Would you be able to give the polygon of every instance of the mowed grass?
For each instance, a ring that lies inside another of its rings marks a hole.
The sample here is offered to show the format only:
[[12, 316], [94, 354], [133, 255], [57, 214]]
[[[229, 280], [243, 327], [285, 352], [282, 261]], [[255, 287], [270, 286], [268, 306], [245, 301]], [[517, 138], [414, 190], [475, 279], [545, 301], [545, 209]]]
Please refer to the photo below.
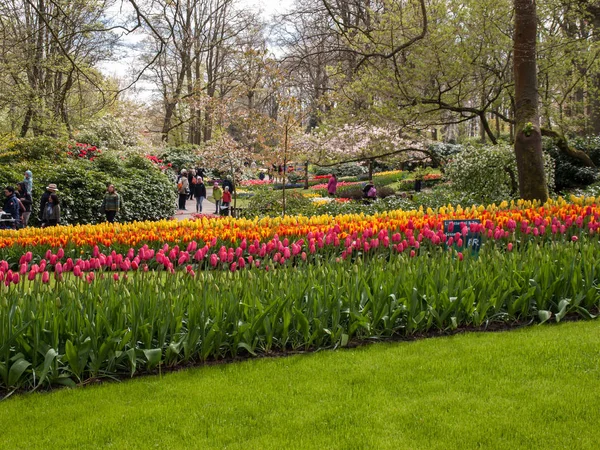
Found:
[[598, 424], [600, 420], [600, 321], [537, 326], [513, 332], [468, 334], [409, 342], [376, 344], [355, 349], [258, 360], [207, 367], [93, 387], [11, 397], [0, 404], [1, 448], [216, 448], [244, 449], [321, 448], [375, 449], [556, 448], [599, 448]]

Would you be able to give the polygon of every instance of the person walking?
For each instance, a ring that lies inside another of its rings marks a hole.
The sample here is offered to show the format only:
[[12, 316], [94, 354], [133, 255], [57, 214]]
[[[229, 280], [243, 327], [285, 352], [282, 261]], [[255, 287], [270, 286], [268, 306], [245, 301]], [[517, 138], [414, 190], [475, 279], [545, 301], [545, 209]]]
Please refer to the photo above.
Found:
[[189, 200], [193, 199], [195, 194], [195, 190], [194, 188], [197, 180], [193, 170], [189, 170], [191, 171], [188, 171], [188, 175], [189, 195]]
[[197, 212], [202, 213], [202, 204], [207, 195], [206, 188], [201, 177], [196, 177], [196, 182], [194, 188], [194, 194], [196, 198], [196, 208]]
[[121, 204], [121, 199], [119, 194], [117, 193], [113, 184], [109, 184], [101, 206], [101, 210], [106, 216], [106, 220], [110, 223], [114, 223], [116, 215], [120, 210]]
[[51, 194], [58, 192], [57, 185], [53, 183], [50, 183], [46, 188], [46, 190], [42, 196], [40, 200], [40, 206], [38, 214], [38, 218], [42, 223], [43, 219], [43, 215], [44, 209], [48, 201]]
[[24, 174], [24, 179], [23, 181], [26, 185], [26, 189], [27, 193], [31, 196], [32, 194], [33, 180], [32, 171], [30, 170], [26, 170]]
[[215, 182], [213, 188], [213, 198], [215, 202], [216, 207], [215, 214], [219, 215], [220, 211], [221, 200], [223, 196], [223, 193], [217, 182]]
[[337, 178], [335, 174], [332, 174], [328, 181], [327, 190], [330, 197], [334, 197], [336, 193], [337, 187]]
[[52, 227], [58, 225], [60, 222], [60, 203], [58, 197], [55, 193], [52, 193], [49, 198], [44, 208], [42, 216], [42, 227]]
[[29, 218], [31, 214], [32, 204], [32, 199], [31, 195], [27, 190], [27, 186], [24, 181], [17, 184], [17, 196], [24, 208], [24, 210], [21, 215], [21, 221], [23, 227], [27, 227]]
[[20, 204], [15, 192], [14, 186], [6, 186], [4, 190], [5, 198], [4, 200], [3, 211], [11, 216], [14, 221], [12, 225], [16, 228], [18, 228], [21, 221], [20, 214]]
[[186, 201], [189, 194], [189, 183], [187, 175], [187, 171], [185, 169], [181, 171], [181, 177], [178, 182], [179, 206], [179, 210], [186, 210]]

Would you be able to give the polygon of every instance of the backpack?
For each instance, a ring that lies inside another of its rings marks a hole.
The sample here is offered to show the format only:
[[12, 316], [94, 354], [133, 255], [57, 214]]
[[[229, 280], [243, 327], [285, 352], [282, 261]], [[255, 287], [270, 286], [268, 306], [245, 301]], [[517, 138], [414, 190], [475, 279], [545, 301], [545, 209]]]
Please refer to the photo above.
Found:
[[367, 197], [371, 198], [375, 198], [377, 195], [377, 191], [375, 187], [374, 186], [370, 188], [367, 193]]

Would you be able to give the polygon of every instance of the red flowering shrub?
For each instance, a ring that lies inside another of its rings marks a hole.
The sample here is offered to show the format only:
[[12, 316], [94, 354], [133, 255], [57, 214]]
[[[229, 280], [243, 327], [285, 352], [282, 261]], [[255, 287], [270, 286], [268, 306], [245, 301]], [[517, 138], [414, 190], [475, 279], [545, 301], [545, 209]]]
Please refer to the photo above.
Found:
[[76, 143], [75, 146], [71, 145], [68, 146], [69, 150], [67, 153], [68, 156], [74, 158], [88, 159], [88, 160], [92, 161], [98, 157], [102, 152], [102, 151], [95, 146], [83, 143]]

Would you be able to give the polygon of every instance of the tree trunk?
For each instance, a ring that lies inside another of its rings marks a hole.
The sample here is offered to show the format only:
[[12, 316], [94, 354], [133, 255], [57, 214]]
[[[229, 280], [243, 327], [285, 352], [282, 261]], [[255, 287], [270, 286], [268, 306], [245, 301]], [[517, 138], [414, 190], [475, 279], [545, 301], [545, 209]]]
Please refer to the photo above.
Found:
[[309, 180], [308, 173], [309, 163], [307, 160], [305, 163], [304, 173], [305, 177], [304, 184], [304, 188], [305, 190], [309, 189]]
[[282, 187], [282, 217], [285, 217], [286, 213], [286, 172], [288, 145], [288, 124], [286, 121], [285, 125], [284, 148], [283, 162], [282, 179], [283, 186]]
[[517, 162], [520, 196], [527, 200], [538, 200], [545, 202], [548, 198], [548, 191], [544, 169], [541, 134], [539, 121], [536, 56], [536, 35], [537, 31], [536, 8], [536, 0], [514, 0], [515, 12], [514, 58], [515, 96], [516, 109], [515, 113], [516, 125], [515, 153]]
[[[590, 116], [591, 125], [593, 134], [600, 135], [600, 70], [594, 69], [590, 79], [590, 83], [591, 85], [589, 90]], [[594, 28], [593, 31], [592, 40], [596, 42], [600, 41], [600, 7], [596, 5], [588, 7], [592, 16], [592, 20]]]

